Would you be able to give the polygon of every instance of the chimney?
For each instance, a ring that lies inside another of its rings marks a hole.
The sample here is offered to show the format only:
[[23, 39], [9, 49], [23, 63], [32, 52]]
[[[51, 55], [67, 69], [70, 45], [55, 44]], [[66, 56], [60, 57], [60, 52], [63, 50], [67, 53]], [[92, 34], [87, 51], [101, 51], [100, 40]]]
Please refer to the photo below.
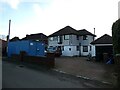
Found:
[[94, 35], [95, 33], [95, 27], [94, 29]]
[[[94, 36], [95, 34], [95, 27], [94, 29]], [[93, 37], [93, 42], [95, 39], [95, 37]]]

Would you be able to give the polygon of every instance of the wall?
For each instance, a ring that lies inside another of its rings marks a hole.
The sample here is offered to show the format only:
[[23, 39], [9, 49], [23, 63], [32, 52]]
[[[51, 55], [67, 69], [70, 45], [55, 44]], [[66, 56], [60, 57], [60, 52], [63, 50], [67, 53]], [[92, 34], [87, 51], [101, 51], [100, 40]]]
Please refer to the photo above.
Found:
[[[79, 56], [79, 51], [76, 50], [76, 46], [64, 46], [64, 51], [62, 51], [62, 56], [77, 56], [75, 55]], [[71, 51], [68, 49], [71, 48]]]
[[62, 37], [62, 42], [63, 40], [62, 44], [58, 44], [58, 41], [56, 41], [58, 40], [50, 41], [48, 37], [48, 45], [51, 46], [58, 46], [71, 45], [79, 45], [79, 40], [76, 39], [76, 35], [69, 35], [70, 39], [69, 37], [69, 40], [64, 40], [64, 34]]
[[[88, 40], [87, 38], [87, 40], [83, 40], [83, 36], [80, 37], [81, 49], [81, 56], [87, 56], [89, 53], [93, 56], [95, 56], [95, 46], [94, 46], [90, 44], [93, 40], [93, 36], [89, 35], [87, 35]], [[88, 52], [83, 52], [83, 46], [88, 46]], [[90, 45], [92, 49], [91, 50], [90, 52]]]
[[93, 36], [89, 35], [87, 35], [88, 39], [87, 40], [83, 40], [83, 36], [80, 37], [80, 41], [81, 45], [90, 45], [90, 44], [93, 40]]
[[12, 54], [12, 58], [11, 56], [10, 61], [15, 61], [20, 63], [24, 62], [34, 64], [41, 66], [49, 67], [50, 68], [54, 68], [55, 64], [55, 58], [53, 57], [42, 57], [38, 56], [40, 57], [36, 56], [28, 56], [24, 55], [26, 56], [23, 55], [21, 58], [21, 55], [14, 54], [13, 56]]

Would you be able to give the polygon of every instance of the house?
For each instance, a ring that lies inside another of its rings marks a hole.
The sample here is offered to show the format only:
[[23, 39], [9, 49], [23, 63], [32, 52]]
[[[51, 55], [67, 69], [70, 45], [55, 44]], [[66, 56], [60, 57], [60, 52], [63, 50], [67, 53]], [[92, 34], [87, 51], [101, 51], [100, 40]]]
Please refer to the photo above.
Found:
[[6, 51], [7, 53], [7, 41], [0, 39], [0, 48], [2, 51], [2, 56], [6, 56], [7, 55]]
[[48, 39], [46, 35], [42, 33], [39, 33], [35, 34], [25, 35], [27, 36], [21, 39], [22, 40], [30, 40], [39, 41], [45, 43], [47, 46], [48, 42]]
[[97, 36], [93, 34], [84, 29], [80, 30], [76, 30], [73, 28], [69, 26], [67, 26], [63, 28], [48, 36], [48, 47], [57, 47], [61, 48], [62, 52], [62, 56], [86, 56], [90, 53], [93, 57], [94, 55], [94, 49], [95, 49], [93, 45], [89, 44], [94, 40], [94, 37]]
[[96, 59], [98, 61], [104, 60], [103, 59], [103, 55], [104, 53], [108, 53], [109, 55], [113, 54], [113, 50], [112, 37], [110, 35], [106, 34], [104, 34], [104, 35], [92, 42], [90, 43], [93, 45], [95, 45]]

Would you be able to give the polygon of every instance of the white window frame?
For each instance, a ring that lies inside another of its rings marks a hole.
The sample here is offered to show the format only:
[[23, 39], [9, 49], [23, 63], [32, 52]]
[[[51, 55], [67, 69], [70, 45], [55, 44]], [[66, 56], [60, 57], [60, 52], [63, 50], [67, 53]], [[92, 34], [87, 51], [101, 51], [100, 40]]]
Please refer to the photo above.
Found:
[[[88, 52], [88, 50], [88, 46], [87, 46], [83, 46], [83, 52]], [[85, 47], [87, 48], [87, 50], [85, 50]]]
[[70, 39], [70, 35], [64, 35], [64, 40], [69, 40]]

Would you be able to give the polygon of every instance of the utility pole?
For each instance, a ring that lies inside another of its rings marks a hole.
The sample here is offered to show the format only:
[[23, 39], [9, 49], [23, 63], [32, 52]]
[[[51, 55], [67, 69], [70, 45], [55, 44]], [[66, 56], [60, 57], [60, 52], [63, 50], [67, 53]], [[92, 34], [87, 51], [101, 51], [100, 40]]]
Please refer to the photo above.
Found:
[[11, 20], [9, 20], [9, 26], [7, 38], [7, 53], [8, 51], [8, 50], [9, 46], [8, 48], [9, 44], [10, 34], [11, 22]]
[[9, 25], [8, 36], [8, 41], [9, 43], [10, 35], [10, 30], [11, 24], [11, 20], [9, 20]]

